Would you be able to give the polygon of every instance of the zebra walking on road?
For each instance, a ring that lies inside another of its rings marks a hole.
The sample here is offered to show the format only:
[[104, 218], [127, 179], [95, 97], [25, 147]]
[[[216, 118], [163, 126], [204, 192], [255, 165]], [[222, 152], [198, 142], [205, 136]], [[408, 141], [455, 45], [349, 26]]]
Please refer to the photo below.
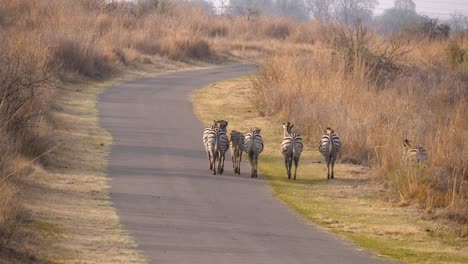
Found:
[[[329, 179], [334, 179], [334, 165], [342, 146], [339, 137], [335, 134], [334, 130], [328, 127], [324, 132], [325, 132], [322, 137], [319, 146], [319, 150], [326, 159], [328, 172], [327, 177]], [[330, 173], [330, 164], [331, 166], [331, 176]]]
[[257, 172], [257, 167], [259, 154], [263, 151], [263, 142], [262, 138], [260, 134], [261, 130], [257, 128], [246, 134], [245, 137], [243, 149], [248, 155], [251, 166], [251, 176], [252, 178], [256, 178], [258, 177]]
[[242, 158], [244, 141], [244, 135], [240, 132], [233, 130], [230, 135], [230, 147], [231, 153], [234, 172], [240, 175], [240, 166]]
[[296, 174], [300, 156], [303, 150], [303, 144], [302, 139], [299, 133], [291, 132], [294, 125], [289, 122], [282, 124], [284, 132], [283, 135], [283, 140], [281, 144], [281, 151], [283, 155], [285, 163], [286, 171], [289, 179], [291, 179], [291, 173], [292, 163], [294, 162], [295, 169], [294, 174], [294, 180], [296, 180]]
[[217, 171], [218, 174], [223, 174], [224, 170], [225, 153], [229, 148], [229, 140], [227, 135], [227, 131], [228, 122], [224, 120], [217, 120], [219, 121], [214, 121], [217, 127], [219, 127], [219, 130], [217, 142], [217, 152], [218, 156], [217, 158], [219, 159]]
[[215, 124], [209, 126], [204, 129], [203, 138], [203, 144], [209, 161], [210, 169], [211, 170], [213, 169], [211, 159], [211, 153], [209, 147], [209, 145], [207, 144], [209, 133], [210, 135], [211, 130], [215, 128]]
[[414, 163], [418, 163], [423, 162], [427, 159], [428, 155], [427, 151], [421, 146], [413, 146], [413, 144], [411, 140], [405, 139], [402, 144], [403, 148], [403, 159], [407, 161], [411, 161]]

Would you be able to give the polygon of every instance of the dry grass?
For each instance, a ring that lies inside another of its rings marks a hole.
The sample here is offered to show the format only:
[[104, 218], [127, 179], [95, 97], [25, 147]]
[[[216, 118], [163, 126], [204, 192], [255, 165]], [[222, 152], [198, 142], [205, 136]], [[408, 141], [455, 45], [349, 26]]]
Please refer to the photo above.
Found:
[[[459, 235], [468, 235], [468, 192], [467, 187], [468, 175], [466, 139], [468, 107], [466, 95], [468, 72], [464, 64], [447, 63], [446, 46], [453, 45], [446, 41], [401, 44], [396, 40], [383, 41], [377, 36], [367, 34], [354, 29], [351, 36], [341, 36], [341, 32], [329, 31], [328, 42], [319, 44], [313, 53], [296, 52], [271, 56], [263, 63], [255, 82], [256, 102], [260, 114], [291, 121], [302, 127], [304, 133], [314, 145], [318, 143], [324, 127], [332, 126], [342, 139], [344, 145], [342, 160], [346, 162], [371, 165], [374, 173], [390, 183], [389, 191], [401, 203], [414, 203], [430, 212], [435, 212], [434, 216], [444, 215], [460, 223]], [[430, 158], [427, 163], [416, 166], [408, 166], [401, 158], [401, 143], [407, 137], [428, 149]], [[458, 39], [458, 45], [467, 51], [466, 39]]]

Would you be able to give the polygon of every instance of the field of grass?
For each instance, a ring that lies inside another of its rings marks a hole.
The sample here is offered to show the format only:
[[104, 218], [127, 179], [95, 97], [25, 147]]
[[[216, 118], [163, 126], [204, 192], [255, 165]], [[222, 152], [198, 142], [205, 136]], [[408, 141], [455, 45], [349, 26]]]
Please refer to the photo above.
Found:
[[468, 240], [458, 237], [453, 230], [450, 222], [442, 220], [436, 221], [423, 211], [401, 204], [388, 202], [389, 197], [384, 183], [377, 181], [370, 175], [368, 167], [338, 163], [335, 167], [336, 171], [336, 180], [326, 180], [326, 166], [316, 148], [319, 139], [304, 138], [308, 143], [302, 155], [296, 181], [287, 180], [284, 164], [279, 148], [282, 137], [281, 123], [285, 121], [259, 115], [252, 103], [254, 91], [252, 77], [233, 80], [214, 84], [196, 91], [193, 96], [194, 111], [202, 122], [209, 125], [212, 119], [224, 119], [229, 121], [228, 130], [246, 131], [254, 127], [262, 127], [262, 136], [266, 147], [259, 160], [259, 169], [271, 185], [275, 195], [307, 219], [326, 229], [344, 236], [354, 242], [357, 246], [377, 252], [380, 256], [399, 260], [409, 263], [468, 263]]

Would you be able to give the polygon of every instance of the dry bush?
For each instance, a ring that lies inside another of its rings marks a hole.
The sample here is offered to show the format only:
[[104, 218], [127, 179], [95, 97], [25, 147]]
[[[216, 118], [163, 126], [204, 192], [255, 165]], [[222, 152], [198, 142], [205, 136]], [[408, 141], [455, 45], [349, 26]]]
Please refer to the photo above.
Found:
[[[444, 44], [427, 42], [420, 47], [434, 46], [430, 53], [418, 51], [419, 47], [412, 47], [396, 57], [392, 42], [374, 44], [359, 41], [354, 34], [354, 44], [339, 42], [310, 54], [298, 52], [287, 55], [273, 55], [264, 62], [255, 81], [256, 103], [262, 114], [297, 123], [313, 145], [317, 145], [324, 128], [328, 126], [333, 127], [344, 143], [342, 161], [371, 165], [376, 173], [389, 181], [395, 196], [402, 200], [413, 202], [430, 211], [450, 207], [450, 216], [466, 227], [468, 223], [463, 214], [468, 209], [466, 183], [468, 179], [467, 151], [464, 141], [468, 138], [466, 117], [468, 113], [467, 95], [466, 90], [468, 72], [461, 68], [454, 69], [444, 62]], [[430, 160], [419, 166], [408, 166], [402, 159], [401, 141], [407, 137], [429, 150]], [[406, 70], [390, 78], [388, 69], [380, 68], [375, 72], [376, 65], [393, 65]], [[376, 81], [375, 76], [381, 76], [382, 81]], [[341, 35], [334, 37], [342, 42]], [[381, 58], [376, 63], [374, 58]], [[426, 56], [419, 58], [420, 53]]]

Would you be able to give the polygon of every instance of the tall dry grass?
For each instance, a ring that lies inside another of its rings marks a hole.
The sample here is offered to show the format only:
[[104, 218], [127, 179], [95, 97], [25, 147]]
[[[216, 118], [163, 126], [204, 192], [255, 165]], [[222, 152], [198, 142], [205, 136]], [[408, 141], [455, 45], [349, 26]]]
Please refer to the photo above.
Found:
[[[414, 203], [426, 209], [448, 217], [461, 223], [461, 235], [468, 235], [468, 172], [466, 140], [468, 136], [466, 118], [468, 114], [467, 88], [468, 84], [468, 69], [464, 63], [454, 65], [447, 53], [453, 43], [449, 40], [416, 42], [403, 44], [396, 39], [384, 40], [359, 28], [344, 31], [336, 28], [328, 28], [327, 33], [311, 54], [297, 51], [284, 55], [273, 55], [264, 62], [255, 81], [256, 103], [261, 114], [292, 121], [300, 126], [312, 145], [316, 146], [326, 126], [333, 127], [343, 141], [342, 161], [370, 165], [377, 175], [385, 179], [391, 185], [390, 192], [399, 200]], [[430, 157], [428, 162], [414, 166], [406, 163], [402, 158], [401, 143], [406, 137], [427, 148]], [[457, 39], [455, 44], [461, 49], [468, 50], [468, 39]]]

